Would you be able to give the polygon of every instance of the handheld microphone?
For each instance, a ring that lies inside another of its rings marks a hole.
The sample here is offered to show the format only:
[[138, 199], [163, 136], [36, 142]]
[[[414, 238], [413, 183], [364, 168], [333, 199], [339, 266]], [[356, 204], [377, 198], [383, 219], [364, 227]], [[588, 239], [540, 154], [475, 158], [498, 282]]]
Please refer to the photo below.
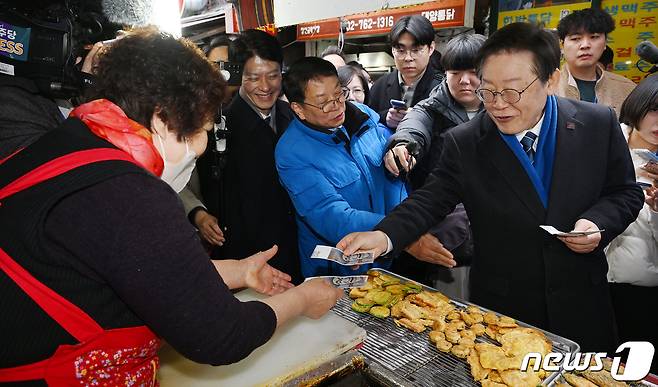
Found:
[[658, 64], [658, 47], [653, 43], [649, 41], [640, 42], [636, 48], [636, 52], [639, 57], [645, 61], [651, 64]]

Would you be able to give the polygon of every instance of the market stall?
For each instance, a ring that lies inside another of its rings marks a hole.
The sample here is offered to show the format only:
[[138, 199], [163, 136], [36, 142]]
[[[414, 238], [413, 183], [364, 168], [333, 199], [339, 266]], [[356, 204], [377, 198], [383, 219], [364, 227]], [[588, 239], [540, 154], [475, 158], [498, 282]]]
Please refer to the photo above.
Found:
[[[628, 384], [614, 380], [610, 373], [611, 362], [605, 361], [601, 371], [571, 369], [567, 360], [567, 373], [562, 362], [569, 353], [572, 366], [580, 347], [575, 342], [481, 307], [458, 300], [451, 300], [433, 289], [384, 270], [372, 270], [367, 285], [349, 290], [329, 314], [317, 321], [302, 319], [276, 334], [271, 341], [237, 364], [221, 367], [199, 365], [186, 360], [169, 348], [163, 349], [160, 382], [163, 387], [180, 385], [195, 386], [228, 385], [234, 386], [275, 385], [457, 386], [549, 386], [570, 382], [585, 385], [624, 386]], [[550, 353], [563, 354], [555, 364], [556, 370], [533, 370], [531, 361], [527, 371], [519, 371], [527, 354], [538, 352], [544, 357]], [[633, 385], [651, 386], [658, 381], [651, 374], [642, 382]], [[258, 298], [252, 291], [237, 294], [242, 301]]]

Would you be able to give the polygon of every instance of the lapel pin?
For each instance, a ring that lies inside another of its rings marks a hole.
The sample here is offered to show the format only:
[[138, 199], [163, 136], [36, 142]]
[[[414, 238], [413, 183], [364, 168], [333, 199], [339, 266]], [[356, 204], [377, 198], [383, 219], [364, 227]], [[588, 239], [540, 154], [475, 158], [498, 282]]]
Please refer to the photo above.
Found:
[[572, 130], [574, 130], [576, 125], [575, 124], [574, 122], [567, 122], [566, 124], [566, 128]]

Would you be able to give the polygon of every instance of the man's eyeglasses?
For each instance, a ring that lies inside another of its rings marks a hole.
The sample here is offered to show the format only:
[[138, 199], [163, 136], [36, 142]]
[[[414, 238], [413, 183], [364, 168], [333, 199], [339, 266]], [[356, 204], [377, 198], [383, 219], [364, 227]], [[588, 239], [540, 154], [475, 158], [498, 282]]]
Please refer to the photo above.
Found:
[[425, 52], [425, 46], [410, 48], [412, 49], [408, 49], [401, 47], [397, 47], [395, 46], [391, 48], [394, 55], [395, 56], [403, 58], [406, 57], [407, 53], [413, 58], [417, 58], [422, 54]]
[[491, 90], [484, 88], [480, 88], [475, 91], [478, 98], [484, 103], [492, 103], [495, 101], [496, 95], [500, 95], [503, 101], [512, 104], [516, 103], [520, 100], [522, 95], [538, 78], [537, 76], [532, 82], [526, 86], [523, 90], [519, 91], [515, 89], [504, 89], [499, 92]]
[[329, 100], [325, 102], [320, 105], [316, 105], [305, 102], [301, 102], [303, 104], [314, 107], [321, 110], [322, 112], [327, 113], [332, 112], [330, 111], [336, 110], [339, 104], [345, 103], [346, 99], [350, 92], [348, 88], [342, 88], [339, 96], [333, 99]]

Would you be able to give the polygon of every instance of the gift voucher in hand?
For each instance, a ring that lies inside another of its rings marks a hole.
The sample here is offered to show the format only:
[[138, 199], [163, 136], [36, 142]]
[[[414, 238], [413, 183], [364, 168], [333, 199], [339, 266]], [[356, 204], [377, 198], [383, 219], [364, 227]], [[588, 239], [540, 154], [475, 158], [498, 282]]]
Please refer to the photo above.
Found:
[[540, 225], [540, 227], [547, 232], [552, 235], [564, 237], [583, 236], [589, 235], [605, 231], [604, 229], [598, 230], [580, 231], [576, 231], [564, 232], [556, 229], [555, 227], [546, 225]]
[[367, 252], [357, 253], [347, 256], [339, 249], [328, 246], [317, 245], [312, 253], [311, 258], [318, 259], [323, 259], [333, 261], [339, 264], [347, 266], [352, 266], [356, 265], [369, 264], [374, 262], [374, 258], [372, 252]]
[[355, 275], [351, 276], [329, 276], [307, 277], [306, 281], [317, 278], [321, 278], [327, 280], [334, 286], [338, 288], [345, 289], [361, 287], [366, 284], [368, 279], [368, 275]]

